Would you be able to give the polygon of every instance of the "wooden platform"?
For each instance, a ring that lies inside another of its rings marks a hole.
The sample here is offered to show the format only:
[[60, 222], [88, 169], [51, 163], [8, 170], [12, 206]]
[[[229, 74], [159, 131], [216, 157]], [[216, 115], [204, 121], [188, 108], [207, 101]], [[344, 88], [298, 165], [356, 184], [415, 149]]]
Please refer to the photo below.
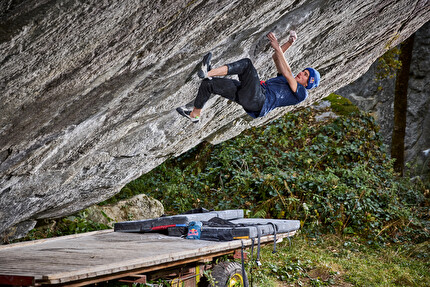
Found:
[[[230, 253], [241, 247], [241, 241], [237, 240], [226, 242], [218, 242], [198, 240], [189, 240], [157, 234], [122, 233], [105, 230], [82, 234], [0, 246], [0, 282], [12, 277], [18, 280], [22, 275], [22, 280], [33, 280], [35, 285], [65, 284], [78, 286], [103, 281], [110, 280], [133, 274], [137, 274], [197, 261], [206, 261], [218, 256]], [[293, 236], [296, 232], [277, 234], [277, 238]], [[273, 242], [273, 236], [264, 236], [261, 242]], [[251, 240], [244, 240], [246, 246], [251, 246]]]

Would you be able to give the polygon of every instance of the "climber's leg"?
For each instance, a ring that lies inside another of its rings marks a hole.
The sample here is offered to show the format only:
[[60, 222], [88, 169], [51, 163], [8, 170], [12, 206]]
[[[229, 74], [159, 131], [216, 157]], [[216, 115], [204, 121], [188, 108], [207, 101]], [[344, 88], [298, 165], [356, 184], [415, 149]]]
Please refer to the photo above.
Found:
[[227, 75], [227, 68], [226, 66], [222, 66], [212, 70], [211, 65], [211, 63], [212, 53], [210, 52], [204, 56], [199, 69], [197, 73], [199, 78], [206, 79], [211, 79], [211, 77], [223, 76]]
[[257, 112], [261, 110], [264, 104], [265, 100], [265, 95], [260, 83], [260, 80], [257, 72], [250, 59], [246, 58], [227, 65], [229, 75], [233, 74], [237, 74], [241, 85], [238, 91], [238, 103], [243, 106], [246, 111]]
[[240, 82], [236, 80], [232, 79], [224, 78], [213, 78], [210, 80], [205, 78], [201, 83], [197, 95], [194, 102], [194, 106], [193, 110], [190, 110], [185, 107], [181, 107], [177, 109], [180, 114], [188, 118], [194, 122], [198, 122], [200, 115], [201, 111], [205, 104], [209, 99], [212, 94], [216, 94], [233, 101], [237, 102], [237, 93], [240, 86]]
[[[190, 115], [192, 117], [200, 116], [201, 110], [212, 94], [216, 94], [233, 101], [237, 102], [237, 91], [240, 86], [240, 82], [236, 80], [224, 78], [214, 78], [210, 80], [208, 79], [203, 80], [201, 84], [196, 98], [194, 102], [194, 108]], [[211, 70], [211, 72], [215, 70]]]
[[[200, 117], [201, 110], [211, 94], [217, 94], [234, 101], [240, 104], [246, 111], [257, 112], [261, 110], [265, 101], [265, 95], [261, 86], [258, 74], [250, 59], [246, 58], [209, 71], [207, 73], [208, 78], [203, 81], [199, 89], [199, 92], [194, 104], [194, 108], [190, 113], [191, 118]], [[239, 81], [222, 78], [212, 78], [210, 81], [209, 78], [218, 76], [233, 75], [235, 74], [239, 76]], [[207, 66], [209, 67], [211, 63], [207, 62]]]
[[[212, 94], [216, 94], [238, 103], [247, 111], [252, 112], [256, 112], [260, 111], [264, 104], [265, 96], [260, 84], [259, 76], [250, 59], [244, 59], [213, 69], [210, 66], [211, 53], [208, 53], [203, 59], [200, 70], [198, 72], [199, 77], [204, 78], [201, 84], [196, 98], [194, 102], [194, 107], [192, 111], [184, 107], [176, 109], [180, 114], [190, 119], [194, 122], [198, 122], [202, 108], [209, 99]], [[234, 74], [238, 75], [240, 81], [224, 78], [211, 78], [214, 77], [220, 77]]]

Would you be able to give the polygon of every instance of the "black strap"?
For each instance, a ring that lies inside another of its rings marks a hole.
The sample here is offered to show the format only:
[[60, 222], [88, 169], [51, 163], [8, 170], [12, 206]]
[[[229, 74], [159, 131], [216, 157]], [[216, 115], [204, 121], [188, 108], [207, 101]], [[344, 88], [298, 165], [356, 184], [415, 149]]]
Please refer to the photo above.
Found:
[[261, 240], [261, 231], [259, 227], [257, 226], [256, 225], [257, 233], [258, 242], [257, 249], [257, 255], [256, 262], [257, 266], [261, 266], [262, 265], [260, 261], [260, 256]]
[[251, 263], [253, 260], [253, 255], [255, 242], [254, 238], [251, 238], [252, 243], [251, 248]]
[[198, 208], [190, 210], [189, 210], [181, 214], [192, 214], [201, 213], [205, 213], [210, 212], [215, 210], [213, 209], [211, 209], [209, 210], [202, 207]]
[[248, 287], [248, 282], [246, 274], [246, 272], [244, 264], [244, 251], [245, 247], [242, 239], [241, 241], [242, 245], [241, 254], [241, 259], [242, 263], [241, 261], [242, 267], [242, 276], [244, 284], [244, 287]]
[[251, 261], [250, 268], [250, 274], [251, 278], [250, 283], [251, 281], [251, 287], [253, 286], [253, 255], [255, 242], [254, 238], [251, 238], [252, 243], [251, 248], [251, 258], [250, 263]]
[[273, 253], [273, 254], [277, 252], [276, 249], [276, 244], [277, 238], [276, 240], [277, 231], [277, 227], [274, 223], [270, 222], [267, 223], [270, 224], [271, 224], [274, 230], [274, 249], [272, 253]]

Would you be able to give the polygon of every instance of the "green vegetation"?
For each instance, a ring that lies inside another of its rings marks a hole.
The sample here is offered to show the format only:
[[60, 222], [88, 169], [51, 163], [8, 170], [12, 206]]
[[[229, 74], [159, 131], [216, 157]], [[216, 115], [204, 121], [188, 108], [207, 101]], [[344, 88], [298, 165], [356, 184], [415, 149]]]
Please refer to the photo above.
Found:
[[[392, 40], [388, 42], [385, 48], [386, 52], [382, 56], [378, 58], [377, 62], [376, 70], [375, 81], [380, 83], [382, 81], [387, 79], [391, 79], [396, 77], [397, 73], [402, 67], [402, 62], [399, 57], [401, 51], [399, 47], [395, 46], [396, 47], [391, 47], [394, 40], [398, 38], [395, 36]], [[377, 90], [381, 90], [384, 88], [380, 85]]]
[[376, 80], [379, 81], [385, 79], [390, 79], [396, 77], [396, 74], [398, 70], [402, 67], [402, 63], [399, 59], [400, 49], [397, 47], [395, 47], [389, 50], [377, 60], [377, 67]]
[[429, 245], [422, 244], [414, 246], [396, 244], [377, 248], [363, 243], [361, 239], [356, 237], [339, 237], [332, 235], [326, 235], [311, 239], [303, 235], [298, 235], [293, 240], [290, 248], [288, 241], [278, 244], [277, 248], [278, 252], [273, 255], [271, 245], [262, 249], [262, 266], [252, 270], [255, 286], [377, 286], [430, 286], [430, 280]]
[[336, 114], [344, 116], [348, 116], [355, 113], [359, 113], [359, 110], [357, 106], [353, 105], [351, 101], [348, 99], [340, 96], [336, 94], [333, 93], [324, 99], [331, 102], [331, 110], [333, 110]]
[[106, 225], [101, 223], [95, 222], [87, 218], [87, 213], [85, 209], [73, 215], [58, 219], [54, 220], [48, 220], [40, 221], [37, 226], [33, 229], [22, 239], [17, 241], [23, 241], [34, 240], [44, 238], [48, 238], [67, 235], [82, 233], [87, 232], [98, 230], [109, 229], [110, 227]]
[[[327, 98], [339, 117], [321, 122], [315, 120], [316, 111], [310, 108], [288, 114], [267, 126], [248, 130], [239, 136], [218, 145], [201, 144], [179, 157], [167, 161], [149, 173], [130, 183], [116, 196], [107, 202], [112, 203], [144, 192], [162, 201], [167, 211], [173, 215], [198, 207], [218, 209], [240, 208], [246, 210], [248, 216], [294, 219], [300, 220], [302, 227], [299, 234], [294, 237], [292, 247], [286, 242], [278, 246], [278, 253], [272, 255], [270, 246], [263, 248], [263, 267], [253, 269], [254, 282], [259, 286], [430, 286], [429, 241], [429, 182], [407, 177], [399, 178], [393, 170], [392, 163], [383, 146], [376, 123], [372, 117], [360, 112], [348, 100], [333, 94]], [[65, 224], [64, 234], [100, 228], [85, 220], [85, 212], [67, 219], [75, 224]], [[56, 229], [57, 235], [63, 231]]]

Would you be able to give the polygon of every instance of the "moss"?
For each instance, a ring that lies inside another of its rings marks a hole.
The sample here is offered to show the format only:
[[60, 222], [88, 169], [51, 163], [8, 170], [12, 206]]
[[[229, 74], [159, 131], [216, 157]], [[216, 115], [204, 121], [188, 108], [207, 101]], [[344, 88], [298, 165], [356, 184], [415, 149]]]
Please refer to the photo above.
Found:
[[356, 113], [360, 112], [359, 111], [358, 107], [354, 105], [351, 101], [339, 95], [333, 93], [323, 99], [328, 101], [331, 103], [331, 107], [334, 112], [339, 115], [346, 116]]

